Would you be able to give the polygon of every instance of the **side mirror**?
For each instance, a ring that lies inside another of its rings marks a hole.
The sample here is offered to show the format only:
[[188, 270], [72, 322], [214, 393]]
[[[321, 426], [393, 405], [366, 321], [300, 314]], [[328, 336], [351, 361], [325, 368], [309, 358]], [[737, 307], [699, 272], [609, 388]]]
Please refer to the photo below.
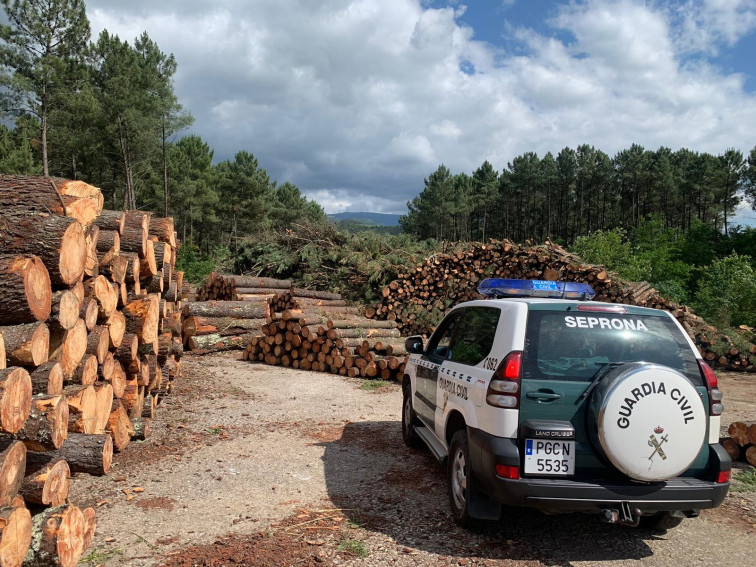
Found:
[[408, 353], [413, 354], [424, 354], [423, 338], [419, 336], [411, 336], [406, 339], [405, 344], [405, 348]]

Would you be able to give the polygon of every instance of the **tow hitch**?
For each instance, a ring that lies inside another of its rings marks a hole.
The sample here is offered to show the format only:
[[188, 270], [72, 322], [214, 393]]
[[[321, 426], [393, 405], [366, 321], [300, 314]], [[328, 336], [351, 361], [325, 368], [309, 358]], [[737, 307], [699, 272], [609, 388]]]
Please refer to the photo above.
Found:
[[638, 526], [642, 512], [641, 510], [637, 508], [631, 509], [629, 502], [622, 502], [619, 509], [603, 509], [600, 513], [601, 520], [607, 523], [628, 525], [629, 526], [634, 527]]

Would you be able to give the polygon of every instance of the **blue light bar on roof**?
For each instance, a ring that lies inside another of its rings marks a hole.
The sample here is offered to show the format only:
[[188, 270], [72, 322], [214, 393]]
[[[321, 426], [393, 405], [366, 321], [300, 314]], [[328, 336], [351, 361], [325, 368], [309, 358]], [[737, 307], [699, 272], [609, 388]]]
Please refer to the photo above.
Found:
[[533, 297], [584, 300], [590, 300], [595, 296], [595, 292], [589, 284], [573, 282], [561, 282], [538, 280], [488, 278], [479, 283], [478, 290], [482, 295], [493, 298], [514, 297]]

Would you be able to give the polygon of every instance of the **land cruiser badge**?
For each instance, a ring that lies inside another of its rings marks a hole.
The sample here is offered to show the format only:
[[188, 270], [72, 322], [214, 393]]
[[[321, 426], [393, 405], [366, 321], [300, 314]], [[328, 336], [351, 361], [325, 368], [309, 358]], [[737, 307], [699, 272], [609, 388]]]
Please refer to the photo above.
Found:
[[[663, 427], [657, 426], [654, 430], [654, 434], [651, 435], [648, 442], [649, 446], [655, 449], [649, 457], [649, 461], [653, 461], [654, 456], [659, 455], [662, 460], [666, 460], [667, 457], [663, 449], [661, 448], [664, 443], [668, 441], [668, 435], [661, 436], [661, 435], [664, 431]], [[660, 434], [660, 441], [655, 434]]]

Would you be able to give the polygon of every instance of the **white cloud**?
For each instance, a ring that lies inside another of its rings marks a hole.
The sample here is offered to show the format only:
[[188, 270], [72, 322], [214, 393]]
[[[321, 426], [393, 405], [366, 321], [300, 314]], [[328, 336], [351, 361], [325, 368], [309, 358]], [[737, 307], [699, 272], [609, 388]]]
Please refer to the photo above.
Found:
[[471, 172], [487, 159], [498, 169], [525, 150], [544, 153], [587, 142], [611, 154], [636, 142], [652, 149], [662, 145], [719, 153], [731, 145], [747, 151], [753, 143], [751, 125], [756, 123], [756, 97], [744, 91], [742, 75], [726, 74], [705, 59], [686, 59], [693, 50], [709, 54], [733, 44], [755, 27], [753, 2], [684, 1], [679, 15], [659, 4], [628, 0], [571, 2], [562, 6], [548, 23], [560, 33], [544, 35], [530, 29], [510, 27], [510, 39], [522, 48], [514, 55], [474, 39], [474, 30], [459, 23], [462, 6], [434, 9], [417, 0], [259, 0], [252, 4], [241, 0], [130, 2], [89, 0], [88, 10], [95, 32], [105, 28], [129, 40], [146, 30], [164, 51], [175, 53], [179, 65], [175, 83], [179, 99], [198, 119], [192, 130], [211, 144], [217, 159], [229, 159], [240, 149], [251, 151], [278, 182], [291, 181], [331, 211], [369, 207], [373, 211], [403, 212], [406, 201], [422, 190], [424, 179], [442, 162], [455, 172]]

